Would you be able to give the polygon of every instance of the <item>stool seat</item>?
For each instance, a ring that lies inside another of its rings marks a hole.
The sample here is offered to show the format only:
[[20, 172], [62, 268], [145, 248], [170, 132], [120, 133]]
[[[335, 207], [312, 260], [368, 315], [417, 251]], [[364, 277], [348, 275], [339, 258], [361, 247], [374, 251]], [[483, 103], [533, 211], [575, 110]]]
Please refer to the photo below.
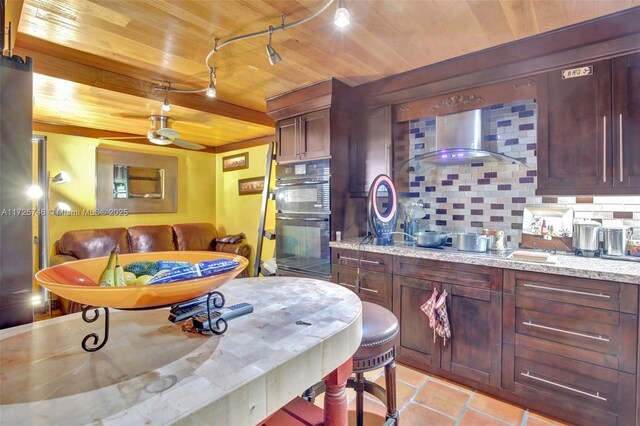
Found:
[[363, 324], [361, 345], [353, 356], [354, 361], [361, 359], [379, 355], [387, 351], [396, 345], [396, 341], [399, 335], [399, 324], [397, 319], [394, 314], [385, 308], [373, 303], [362, 301], [362, 320]]

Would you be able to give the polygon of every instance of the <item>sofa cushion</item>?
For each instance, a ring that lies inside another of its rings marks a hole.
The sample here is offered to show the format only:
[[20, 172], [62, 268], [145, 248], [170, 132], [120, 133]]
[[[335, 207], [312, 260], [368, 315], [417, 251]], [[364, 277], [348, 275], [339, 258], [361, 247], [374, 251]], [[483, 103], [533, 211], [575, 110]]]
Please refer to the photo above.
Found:
[[186, 250], [197, 251], [202, 251], [213, 250], [214, 239], [217, 237], [217, 232], [213, 224], [207, 223], [189, 223], [187, 224], [179, 224], [173, 225], [173, 229], [175, 237], [175, 245], [177, 249], [182, 251]]
[[171, 226], [167, 225], [153, 225], [151, 226], [137, 226], [129, 227], [127, 231], [128, 235], [131, 252], [138, 253], [160, 251], [171, 251], [175, 250], [175, 247], [173, 239], [173, 232]]
[[118, 243], [120, 247], [120, 253], [129, 253], [129, 247], [127, 241], [127, 230], [124, 228], [107, 228], [105, 229], [75, 230], [64, 233], [59, 241], [56, 245], [56, 252], [60, 254], [72, 256], [78, 259], [82, 259], [93, 258], [108, 255]]

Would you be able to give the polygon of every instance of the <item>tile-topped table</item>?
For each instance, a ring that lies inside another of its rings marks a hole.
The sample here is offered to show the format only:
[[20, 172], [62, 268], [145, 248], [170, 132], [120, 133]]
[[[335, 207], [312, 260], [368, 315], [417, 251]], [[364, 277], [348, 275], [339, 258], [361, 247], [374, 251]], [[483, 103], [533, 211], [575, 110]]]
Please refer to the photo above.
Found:
[[[183, 332], [180, 326], [169, 322], [167, 309], [136, 311], [111, 311], [109, 340], [104, 348], [94, 353], [85, 352], [80, 346], [83, 337], [94, 330], [100, 335], [104, 314], [94, 324], [87, 324], [76, 314], [12, 328], [0, 331], [0, 423], [9, 425], [136, 424], [159, 425], [163, 424], [256, 425], [312, 385], [348, 363], [361, 342], [361, 303], [354, 293], [332, 283], [304, 278], [276, 277], [233, 280], [218, 289], [225, 295], [227, 306], [242, 302], [253, 303], [255, 312], [231, 321], [224, 336], [206, 336]], [[339, 405], [339, 417], [346, 421], [346, 397]], [[311, 325], [295, 324], [299, 319]]]

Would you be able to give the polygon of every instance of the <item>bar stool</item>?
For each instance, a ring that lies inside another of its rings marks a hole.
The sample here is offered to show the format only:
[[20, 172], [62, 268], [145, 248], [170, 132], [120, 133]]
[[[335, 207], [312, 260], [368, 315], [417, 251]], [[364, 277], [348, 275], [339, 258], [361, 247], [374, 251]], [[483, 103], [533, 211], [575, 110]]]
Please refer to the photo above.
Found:
[[[347, 383], [347, 387], [353, 388], [356, 392], [356, 420], [357, 426], [363, 426], [364, 408], [363, 391], [371, 394], [385, 404], [387, 409], [385, 426], [399, 425], [399, 415], [396, 404], [395, 346], [399, 335], [399, 323], [394, 314], [385, 308], [369, 302], [362, 302], [362, 319], [363, 325], [362, 340], [359, 348], [353, 356], [353, 370], [356, 378], [350, 378]], [[364, 373], [384, 366], [385, 388], [364, 378]], [[316, 395], [324, 392], [324, 384], [320, 382], [304, 393], [303, 397], [312, 402]]]

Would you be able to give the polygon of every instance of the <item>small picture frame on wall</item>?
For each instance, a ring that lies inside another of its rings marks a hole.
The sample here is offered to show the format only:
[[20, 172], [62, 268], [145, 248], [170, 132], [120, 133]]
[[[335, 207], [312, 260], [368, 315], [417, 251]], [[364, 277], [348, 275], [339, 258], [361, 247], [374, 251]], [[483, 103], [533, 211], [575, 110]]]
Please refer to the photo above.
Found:
[[222, 162], [222, 166], [223, 172], [231, 171], [236, 170], [245, 169], [249, 167], [248, 152], [238, 154], [234, 155], [225, 157], [223, 157]]
[[255, 177], [243, 179], [238, 179], [238, 194], [241, 195], [257, 194], [262, 193], [264, 186], [264, 176], [260, 177]]

